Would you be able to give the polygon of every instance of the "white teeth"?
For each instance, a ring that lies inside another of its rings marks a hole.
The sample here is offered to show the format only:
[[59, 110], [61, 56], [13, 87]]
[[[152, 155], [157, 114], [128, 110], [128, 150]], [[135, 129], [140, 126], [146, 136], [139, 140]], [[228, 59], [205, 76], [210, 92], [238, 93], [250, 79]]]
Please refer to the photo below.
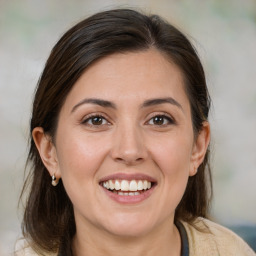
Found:
[[124, 191], [129, 191], [129, 182], [126, 180], [122, 180], [121, 183], [121, 190]]
[[[132, 181], [124, 180], [109, 180], [102, 183], [103, 187], [109, 190], [113, 190], [116, 192], [122, 191], [122, 192], [126, 191], [135, 192], [149, 189], [152, 187], [152, 183], [146, 180], [130, 180]], [[134, 192], [133, 194], [135, 194]]]
[[109, 189], [109, 183], [108, 182], [104, 182], [103, 185], [104, 188]]
[[145, 180], [144, 180], [143, 184], [143, 188], [145, 191], [148, 187], [148, 182]]
[[137, 186], [137, 190], [140, 190], [138, 191], [143, 190], [143, 182], [140, 180], [139, 179]]
[[137, 191], [137, 182], [134, 180], [133, 180], [130, 182], [129, 191]]
[[128, 192], [116, 191], [113, 193], [119, 194], [117, 195], [121, 195], [124, 196], [122, 195], [129, 196], [133, 196], [140, 195], [140, 192]]
[[120, 182], [117, 180], [115, 182], [115, 190], [120, 190], [121, 188]]
[[114, 190], [115, 188], [115, 184], [111, 181], [113, 180], [109, 180], [109, 189]]

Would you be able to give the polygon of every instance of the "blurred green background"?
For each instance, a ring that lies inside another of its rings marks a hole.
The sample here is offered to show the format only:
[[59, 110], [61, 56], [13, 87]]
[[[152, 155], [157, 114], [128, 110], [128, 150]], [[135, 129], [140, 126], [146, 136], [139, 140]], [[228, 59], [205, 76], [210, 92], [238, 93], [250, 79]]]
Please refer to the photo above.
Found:
[[[213, 220], [233, 228], [256, 246], [255, 236], [256, 216], [256, 65], [256, 0], [218, 0], [214, 1], [184, 0], [143, 0], [139, 1], [109, 0], [79, 0], [75, 1], [61, 0], [54, 1], [50, 0], [0, 0], [0, 255], [8, 255], [13, 249], [14, 243], [20, 235], [21, 212], [17, 207], [18, 199], [22, 184], [27, 147], [28, 126], [33, 92], [45, 62], [52, 47], [64, 32], [78, 21], [96, 12], [115, 7], [131, 7], [138, 8], [149, 13], [157, 13], [164, 17], [179, 28], [192, 40], [198, 51], [205, 67], [209, 88], [213, 102], [213, 106], [210, 119], [212, 128], [212, 159], [214, 186], [214, 198], [212, 210]], [[244, 230], [244, 226], [249, 228]]]

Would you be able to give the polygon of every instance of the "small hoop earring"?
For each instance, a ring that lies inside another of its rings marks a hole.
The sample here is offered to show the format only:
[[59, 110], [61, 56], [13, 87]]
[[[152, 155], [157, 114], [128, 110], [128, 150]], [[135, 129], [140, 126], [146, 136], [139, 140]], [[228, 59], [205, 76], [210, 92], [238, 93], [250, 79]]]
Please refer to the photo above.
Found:
[[53, 174], [52, 177], [52, 183], [51, 181], [52, 185], [53, 186], [57, 186], [59, 182], [59, 180], [57, 180], [56, 176], [55, 178], [55, 174]]

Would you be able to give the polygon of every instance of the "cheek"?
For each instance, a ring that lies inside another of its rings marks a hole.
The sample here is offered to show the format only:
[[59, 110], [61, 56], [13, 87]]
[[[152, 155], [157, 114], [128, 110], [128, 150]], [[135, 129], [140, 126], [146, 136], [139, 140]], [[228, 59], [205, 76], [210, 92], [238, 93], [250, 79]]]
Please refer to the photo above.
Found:
[[101, 164], [106, 154], [106, 149], [104, 145], [96, 141], [95, 142], [95, 138], [86, 137], [82, 135], [77, 134], [73, 136], [70, 135], [60, 140], [57, 149], [60, 173], [61, 173], [61, 178], [66, 191], [76, 210], [90, 214], [92, 210], [92, 205], [98, 205], [94, 203], [96, 199], [95, 197], [96, 191], [98, 186], [96, 177]]
[[[93, 177], [97, 171], [104, 157], [107, 150], [104, 145], [108, 145], [105, 143], [100, 143], [92, 137], [87, 137], [82, 134], [76, 134], [65, 138], [61, 140], [57, 148], [57, 152], [58, 156], [59, 166], [62, 178], [65, 182], [66, 179], [72, 180], [77, 183], [86, 182], [92, 181], [87, 178], [89, 177]], [[97, 152], [97, 154], [94, 153]]]
[[165, 201], [172, 202], [172, 206], [176, 208], [177, 205], [181, 199], [186, 188], [187, 183], [188, 179], [191, 162], [191, 155], [192, 141], [190, 137], [182, 136], [178, 136], [178, 134], [172, 138], [167, 139], [161, 143], [158, 143], [154, 148], [152, 152], [155, 162], [159, 167], [161, 171], [163, 186], [163, 195], [167, 195]]
[[185, 136], [181, 136], [177, 133], [170, 135], [167, 137], [153, 141], [151, 136], [150, 141], [153, 143], [149, 146], [152, 159], [157, 167], [160, 175], [158, 187], [160, 196], [157, 200], [158, 206], [156, 210], [163, 219], [169, 216], [174, 214], [175, 210], [180, 202], [184, 193], [186, 188], [189, 175], [189, 171], [191, 151], [191, 139]]
[[170, 196], [175, 195], [180, 195], [184, 192], [187, 182], [189, 176], [190, 162], [190, 155], [188, 150], [172, 147], [172, 145], [167, 145], [170, 147], [166, 147], [166, 150], [163, 150], [161, 155], [158, 149], [159, 154], [157, 156], [159, 160], [157, 161], [163, 176], [164, 188], [170, 191], [166, 194]]
[[157, 143], [155, 142], [152, 144], [151, 151], [156, 163], [158, 164], [164, 175], [168, 176], [170, 175], [174, 176], [178, 176], [184, 174], [188, 175], [189, 171], [191, 156], [192, 144], [192, 140], [188, 137], [184, 136], [179, 136], [179, 134], [175, 134], [174, 136], [170, 136], [169, 138], [165, 138], [161, 141]]

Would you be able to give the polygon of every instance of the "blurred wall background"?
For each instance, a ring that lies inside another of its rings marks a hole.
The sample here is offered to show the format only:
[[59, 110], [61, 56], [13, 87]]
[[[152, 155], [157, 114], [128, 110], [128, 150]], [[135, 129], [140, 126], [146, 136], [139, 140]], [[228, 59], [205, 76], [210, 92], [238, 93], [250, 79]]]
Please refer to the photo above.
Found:
[[195, 45], [199, 52], [204, 65], [213, 102], [213, 108], [211, 112], [214, 192], [215, 190], [212, 212], [213, 218], [220, 223], [227, 225], [236, 225], [241, 224], [256, 225], [256, 83], [256, 0], [211, 0], [207, 1], [193, 0], [130, 0], [79, 0], [75, 1], [61, 0], [23, 0], [0, 0], [0, 255], [7, 255], [13, 250], [14, 242], [20, 235], [21, 210], [17, 207], [18, 199], [22, 184], [27, 147], [28, 126], [33, 92], [50, 50], [62, 34], [70, 27], [83, 18], [97, 11], [108, 9], [112, 7], [136, 7], [145, 11], [162, 15], [188, 35]]

